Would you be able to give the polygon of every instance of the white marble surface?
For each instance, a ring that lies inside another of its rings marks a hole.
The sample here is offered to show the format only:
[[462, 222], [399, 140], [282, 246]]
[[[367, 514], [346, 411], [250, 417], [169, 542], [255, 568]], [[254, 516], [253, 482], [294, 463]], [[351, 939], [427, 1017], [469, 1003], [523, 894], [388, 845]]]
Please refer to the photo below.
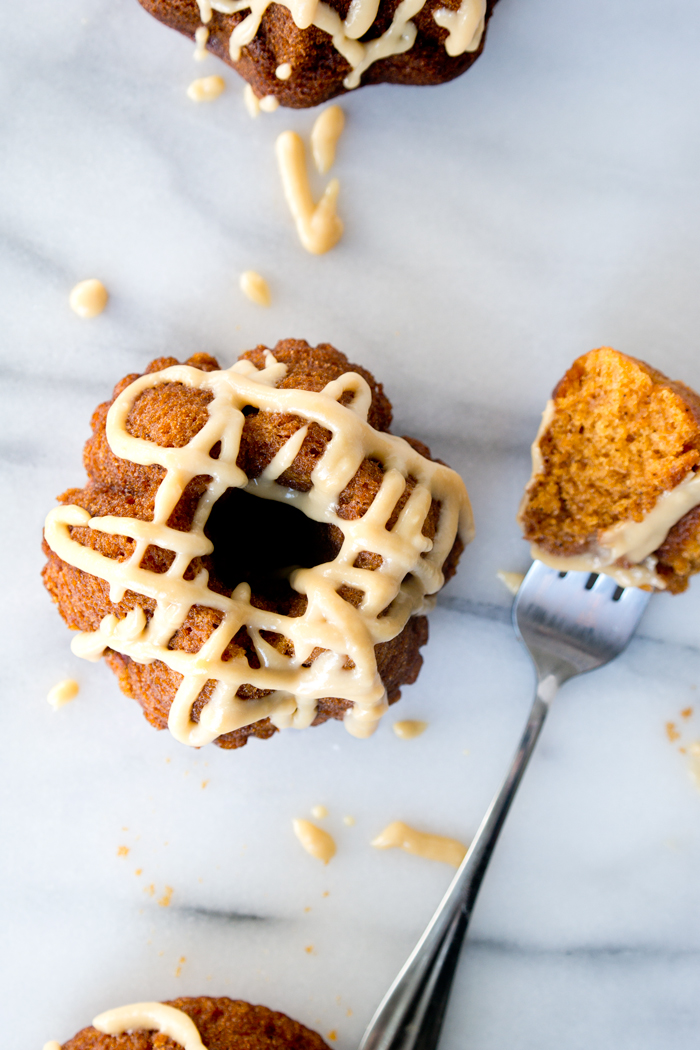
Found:
[[[631, 352], [700, 388], [697, 336], [700, 232], [699, 7], [694, 1], [500, 0], [484, 56], [467, 76], [441, 89], [371, 88], [343, 100], [348, 119], [336, 166], [347, 234], [325, 258], [306, 257], [295, 240], [272, 159], [275, 135], [288, 126], [307, 133], [314, 115], [281, 111], [252, 122], [243, 108], [241, 82], [212, 59], [196, 66], [190, 44], [148, 18], [134, 0], [39, 0], [6, 18], [0, 39], [2, 99], [2, 454], [6, 609], [3, 630], [2, 1048], [21, 1050], [68, 1038], [99, 1010], [133, 1000], [188, 994], [230, 994], [280, 1007], [351, 1049], [451, 878], [449, 869], [367, 845], [387, 821], [398, 818], [461, 838], [473, 833], [511, 753], [530, 699], [532, 672], [507, 623], [509, 597], [494, 577], [498, 568], [522, 569], [529, 559], [512, 518], [529, 468], [527, 448], [548, 390], [574, 356], [604, 342]], [[433, 617], [425, 668], [396, 713], [431, 722], [419, 741], [399, 742], [387, 722], [369, 742], [353, 741], [338, 724], [252, 743], [241, 752], [189, 751], [151, 729], [105, 669], [72, 658], [67, 633], [40, 585], [39, 529], [56, 493], [81, 482], [80, 454], [91, 411], [118, 378], [158, 355], [211, 351], [229, 365], [241, 350], [291, 335], [333, 343], [384, 378], [396, 408], [397, 430], [420, 436], [464, 474], [473, 498], [479, 534]], [[700, 584], [683, 597], [656, 597], [629, 652], [609, 668], [570, 684], [557, 703], [484, 883], [441, 1048], [463, 1050], [696, 1047], [700, 1025], [700, 795], [677, 744], [700, 738]], [[339, 854], [326, 869], [304, 854], [291, 834], [291, 819], [325, 802]], [[88, 275], [101, 277], [113, 296], [104, 316], [82, 323], [67, 308], [69, 288]], [[239, 295], [237, 275], [250, 267], [269, 277], [275, 305], [265, 312]], [[197, 107], [184, 94], [191, 78], [222, 71], [229, 89], [216, 103]], [[80, 697], [57, 713], [44, 701], [48, 688], [68, 674], [81, 682]], [[665, 722], [683, 722], [683, 740], [670, 745]], [[170, 885], [171, 906], [157, 905]]]

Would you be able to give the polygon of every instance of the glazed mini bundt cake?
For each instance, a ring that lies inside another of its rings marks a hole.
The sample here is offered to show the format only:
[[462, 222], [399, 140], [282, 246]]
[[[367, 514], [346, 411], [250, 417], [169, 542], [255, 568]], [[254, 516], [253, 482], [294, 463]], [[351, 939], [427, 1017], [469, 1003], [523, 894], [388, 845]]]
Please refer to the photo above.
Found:
[[284, 106], [299, 108], [315, 106], [358, 86], [383, 82], [423, 85], [439, 84], [451, 80], [470, 67], [483, 50], [486, 28], [496, 0], [281, 0], [272, 4], [267, 0], [139, 0], [143, 7], [160, 21], [193, 39], [198, 29], [207, 37], [207, 47], [241, 74], [259, 98], [271, 97]]
[[613, 576], [621, 586], [639, 586], [680, 593], [687, 587], [688, 577], [700, 570], [700, 396], [680, 382], [670, 380], [645, 363], [604, 346], [578, 358], [554, 390], [532, 449], [533, 472], [517, 516], [525, 537], [532, 545], [532, 556], [558, 569], [600, 572]]
[[208, 355], [198, 354], [181, 366], [172, 358], [157, 359], [142, 376], [129, 375], [116, 386], [113, 400], [97, 408], [83, 458], [89, 479], [85, 488], [66, 491], [46, 520], [44, 582], [68, 626], [81, 632], [73, 641], [73, 652], [92, 660], [104, 655], [125, 693], [138, 701], [150, 723], [194, 747], [213, 741], [226, 748], [240, 747], [250, 735], [267, 739], [279, 728], [314, 726], [330, 718], [342, 719], [353, 736], [368, 736], [403, 684], [415, 682], [422, 660], [418, 649], [427, 641], [426, 613], [474, 532], [469, 501], [461, 479], [417, 441], [390, 435], [391, 404], [372, 375], [330, 346], [285, 339], [271, 352], [262, 346], [246, 353], [227, 371]]
[[318, 1034], [283, 1014], [264, 1007], [226, 998], [193, 997], [177, 999], [166, 1003], [145, 1002], [109, 1010], [95, 1018], [91, 1026], [83, 1029], [63, 1044], [53, 1042], [46, 1044], [45, 1050], [328, 1050], [327, 1044]]

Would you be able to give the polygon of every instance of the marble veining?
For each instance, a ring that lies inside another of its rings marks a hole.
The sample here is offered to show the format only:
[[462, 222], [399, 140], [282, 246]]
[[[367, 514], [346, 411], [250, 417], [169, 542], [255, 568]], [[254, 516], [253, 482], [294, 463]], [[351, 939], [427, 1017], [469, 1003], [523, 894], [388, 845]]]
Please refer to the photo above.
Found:
[[[529, 704], [533, 673], [509, 626], [510, 596], [495, 577], [497, 569], [523, 571], [529, 560], [513, 520], [529, 470], [528, 448], [552, 385], [575, 355], [608, 342], [699, 388], [700, 254], [697, 3], [676, 0], [661, 18], [652, 0], [499, 1], [484, 55], [466, 76], [439, 89], [370, 88], [340, 100], [348, 118], [334, 169], [342, 183], [343, 241], [322, 259], [301, 252], [279, 187], [273, 141], [287, 127], [307, 137], [316, 114], [281, 110], [249, 120], [241, 82], [212, 58], [195, 65], [190, 44], [150, 19], [134, 0], [35, 0], [31, 22], [16, 11], [0, 38], [3, 123], [0, 392], [4, 538], [1, 687], [3, 699], [3, 1046], [19, 1049], [68, 1038], [100, 1010], [129, 1001], [202, 993], [236, 995], [283, 1009], [349, 1050], [440, 899], [452, 872], [396, 851], [377, 853], [368, 843], [392, 819], [463, 840], [473, 833], [509, 759]], [[103, 666], [80, 663], [40, 584], [40, 525], [57, 492], [82, 483], [81, 451], [92, 412], [118, 379], [159, 355], [210, 351], [227, 367], [243, 349], [290, 335], [331, 342], [376, 372], [395, 404], [395, 432], [418, 435], [465, 477], [473, 502], [478, 535], [434, 612], [423, 672], [371, 741], [353, 741], [338, 724], [252, 743], [238, 754], [186, 749], [149, 727]], [[455, 987], [441, 1050], [689, 1049], [697, 1045], [700, 966], [700, 793], [681, 748], [700, 738], [700, 581], [681, 597], [655, 596], [629, 652], [604, 670], [566, 685], [557, 701], [483, 888]], [[327, 868], [300, 850], [290, 822], [324, 804], [339, 851]], [[68, 308], [69, 289], [86, 277], [99, 277], [111, 293], [104, 315], [82, 322]], [[264, 311], [241, 296], [237, 279], [252, 267], [275, 287], [274, 306]], [[193, 77], [221, 73], [228, 87], [211, 106], [194, 106], [185, 93]], [[44, 700], [50, 687], [67, 676], [80, 681], [79, 697], [56, 712]], [[415, 741], [399, 741], [390, 729], [395, 718], [425, 719], [429, 729]]]

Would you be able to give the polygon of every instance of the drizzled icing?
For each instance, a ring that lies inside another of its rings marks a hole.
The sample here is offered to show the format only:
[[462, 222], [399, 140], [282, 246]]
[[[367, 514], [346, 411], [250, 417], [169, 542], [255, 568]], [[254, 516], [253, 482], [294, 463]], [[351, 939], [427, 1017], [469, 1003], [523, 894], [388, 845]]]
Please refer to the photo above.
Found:
[[328, 184], [318, 203], [314, 202], [309, 181], [304, 145], [299, 135], [292, 131], [286, 131], [278, 136], [276, 143], [277, 158], [285, 196], [294, 220], [301, 243], [306, 250], [313, 254], [323, 254], [335, 246], [342, 235], [345, 226], [335, 210], [340, 187], [338, 179], [334, 178]]
[[[348, 90], [359, 86], [362, 75], [375, 61], [411, 50], [418, 32], [412, 20], [425, 6], [426, 0], [401, 0], [386, 31], [376, 39], [363, 43], [359, 39], [371, 28], [377, 16], [380, 0], [352, 0], [344, 22], [333, 8], [322, 0], [278, 0], [290, 13], [298, 28], [305, 29], [313, 25], [329, 35], [333, 45], [352, 68], [342, 83]], [[444, 46], [450, 57], [477, 50], [480, 45], [485, 26], [486, 0], [462, 0], [458, 11], [441, 8], [433, 13], [435, 23], [449, 31]], [[232, 29], [228, 51], [233, 61], [239, 61], [242, 48], [251, 43], [258, 31], [264, 14], [272, 0], [202, 0], [198, 0], [203, 15], [211, 9], [226, 15], [246, 11], [250, 13]]]
[[306, 820], [294, 819], [293, 824], [294, 832], [302, 847], [312, 856], [327, 864], [336, 853], [336, 845], [334, 839], [329, 833]]
[[434, 834], [419, 831], [399, 820], [387, 826], [370, 844], [376, 848], [384, 849], [391, 848], [398, 848], [427, 859], [446, 863], [458, 868], [467, 852], [467, 847], [457, 840]]
[[[474, 534], [469, 499], [460, 477], [446, 466], [426, 459], [399, 437], [377, 431], [366, 421], [372, 394], [364, 378], [350, 371], [317, 392], [275, 387], [287, 370], [268, 350], [262, 370], [242, 359], [227, 370], [206, 372], [182, 364], [139, 377], [116, 398], [107, 415], [106, 437], [115, 456], [143, 465], [160, 465], [166, 471], [156, 495], [152, 522], [117, 516], [93, 517], [76, 505], [59, 506], [49, 513], [44, 532], [49, 547], [66, 562], [109, 583], [111, 602], [119, 604], [128, 590], [156, 602], [151, 618], [137, 605], [124, 618], [108, 613], [96, 631], [79, 633], [71, 647], [77, 655], [96, 661], [108, 647], [144, 665], [159, 660], [183, 677], [169, 712], [169, 728], [178, 741], [197, 747], [268, 716], [275, 727], [307, 727], [314, 719], [319, 698], [336, 697], [351, 701], [344, 723], [353, 736], [368, 736], [388, 706], [373, 647], [398, 636], [411, 616], [430, 608], [443, 582], [442, 567], [458, 532], [466, 544]], [[193, 580], [184, 577], [192, 559], [210, 554], [214, 546], [203, 532], [213, 505], [228, 488], [241, 488], [262, 498], [293, 504], [312, 520], [335, 525], [344, 534], [343, 546], [333, 562], [288, 571], [290, 587], [308, 597], [304, 615], [291, 617], [252, 606], [250, 586], [241, 582], [228, 597], [208, 589], [208, 572], [202, 568]], [[212, 393], [207, 422], [185, 447], [164, 447], [129, 434], [125, 423], [140, 393], [165, 383], [178, 383]], [[260, 476], [250, 480], [236, 464], [247, 405], [265, 412], [289, 413], [308, 421], [286, 441]], [[366, 514], [353, 521], [337, 516], [338, 498], [366, 458], [376, 459], [385, 467], [381, 485]], [[298, 455], [312, 421], [332, 434], [312, 473], [309, 492], [293, 491], [276, 482]], [[194, 605], [220, 611], [223, 618], [197, 654], [167, 647]], [[72, 539], [70, 529], [78, 526], [133, 539], [135, 548], [127, 561], [116, 561]], [[166, 524], [191, 478], [211, 477], [198, 504], [189, 533], [176, 530]], [[229, 643], [245, 624], [261, 665], [254, 670], [245, 658], [221, 659]], [[175, 553], [168, 572], [161, 574], [140, 567], [149, 544]], [[441, 503], [436, 535], [432, 541], [421, 532], [433, 498]], [[391, 532], [385, 527], [411, 476], [416, 483]], [[282, 654], [264, 639], [261, 632], [280, 633], [292, 643], [293, 655]], [[217, 683], [197, 722], [192, 721], [192, 707], [208, 681]], [[374, 571], [354, 565], [363, 550], [381, 555], [382, 565]], [[242, 700], [235, 695], [243, 683], [272, 693], [260, 699]], [[364, 592], [359, 608], [344, 600], [338, 592], [343, 584]], [[338, 403], [346, 392], [353, 396], [348, 407]], [[324, 651], [304, 667], [317, 647]], [[220, 455], [213, 460], [210, 451], [220, 445]]]
[[344, 127], [345, 117], [341, 108], [336, 105], [331, 105], [323, 110], [314, 122], [310, 138], [313, 158], [316, 167], [320, 174], [326, 174], [334, 164], [337, 143]]
[[177, 1008], [158, 1002], [143, 1002], [113, 1009], [98, 1015], [92, 1022], [94, 1028], [105, 1034], [117, 1035], [127, 1031], [140, 1030], [155, 1030], [166, 1035], [175, 1042], [181, 1045], [184, 1050], [206, 1050], [196, 1026], [189, 1016]]

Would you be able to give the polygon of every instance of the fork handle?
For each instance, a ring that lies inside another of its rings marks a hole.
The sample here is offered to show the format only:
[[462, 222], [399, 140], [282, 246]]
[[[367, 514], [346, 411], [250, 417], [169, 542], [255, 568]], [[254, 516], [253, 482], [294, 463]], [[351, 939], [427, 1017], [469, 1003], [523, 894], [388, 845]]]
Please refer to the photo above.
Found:
[[425, 931], [375, 1013], [363, 1037], [359, 1050], [436, 1050], [454, 976], [459, 960], [461, 943], [466, 933], [476, 898], [498, 837], [545, 720], [553, 692], [549, 682], [545, 700], [540, 695], [539, 687], [524, 731], [506, 778], [491, 804], [454, 879]]

